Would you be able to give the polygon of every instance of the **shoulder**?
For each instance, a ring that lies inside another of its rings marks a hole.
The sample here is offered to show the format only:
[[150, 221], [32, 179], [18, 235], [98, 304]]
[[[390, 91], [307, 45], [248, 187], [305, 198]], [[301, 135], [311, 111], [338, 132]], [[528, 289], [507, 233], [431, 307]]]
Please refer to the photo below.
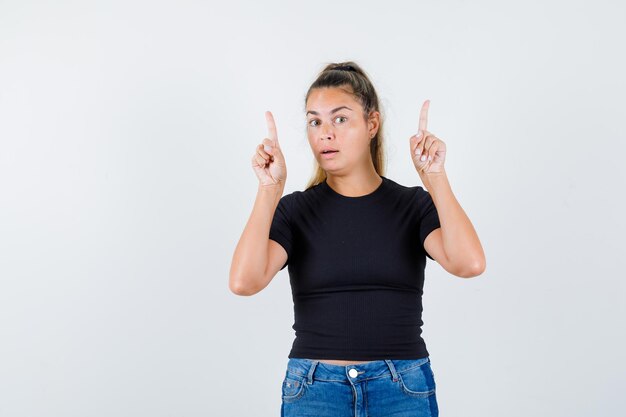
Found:
[[320, 183], [303, 190], [294, 190], [289, 193], [284, 195], [280, 200], [284, 199], [290, 204], [304, 204], [315, 201], [321, 197], [323, 193], [321, 187], [322, 187], [321, 183]]
[[294, 190], [284, 194], [279, 201], [279, 206], [280, 206], [289, 211], [294, 210], [301, 206], [314, 201], [317, 200], [320, 195], [320, 185], [318, 184], [303, 190]]
[[410, 199], [421, 198], [426, 191], [422, 186], [418, 185], [407, 186], [385, 177], [387, 181], [388, 185], [388, 189], [393, 193], [406, 198]]
[[297, 192], [298, 191], [294, 191], [294, 192], [287, 193], [282, 196], [279, 200], [277, 207], [277, 211], [280, 211], [284, 213], [291, 213], [293, 205], [293, 201]]

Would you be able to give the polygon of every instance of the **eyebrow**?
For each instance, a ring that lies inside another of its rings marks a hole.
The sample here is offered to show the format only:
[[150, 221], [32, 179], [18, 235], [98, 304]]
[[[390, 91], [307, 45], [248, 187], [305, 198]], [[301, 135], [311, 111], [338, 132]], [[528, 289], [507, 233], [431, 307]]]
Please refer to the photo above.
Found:
[[[330, 114], [332, 114], [344, 108], [349, 110], [352, 111], [352, 109], [346, 106], [340, 106], [330, 111]], [[315, 115], [319, 115], [319, 113], [315, 111], [311, 110], [310, 110], [305, 114], [307, 115], [310, 113]]]

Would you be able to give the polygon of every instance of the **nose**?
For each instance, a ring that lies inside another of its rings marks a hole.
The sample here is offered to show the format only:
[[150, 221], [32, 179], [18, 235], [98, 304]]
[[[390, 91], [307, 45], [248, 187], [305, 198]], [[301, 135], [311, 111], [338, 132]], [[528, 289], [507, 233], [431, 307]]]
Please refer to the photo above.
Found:
[[323, 131], [321, 135], [321, 139], [323, 140], [326, 139], [330, 139], [334, 137], [334, 132], [330, 129], [326, 129], [328, 130]]

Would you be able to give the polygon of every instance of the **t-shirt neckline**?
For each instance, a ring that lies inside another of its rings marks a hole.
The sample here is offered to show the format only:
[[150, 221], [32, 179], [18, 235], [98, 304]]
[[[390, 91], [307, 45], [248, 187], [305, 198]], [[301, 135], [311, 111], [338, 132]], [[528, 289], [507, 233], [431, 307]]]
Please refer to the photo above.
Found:
[[322, 189], [326, 194], [338, 200], [349, 202], [357, 202], [370, 201], [379, 197], [383, 192], [388, 181], [386, 177], [381, 175], [382, 182], [379, 185], [375, 190], [368, 194], [360, 196], [346, 196], [341, 194], [337, 192], [329, 186], [326, 179], [321, 183]]

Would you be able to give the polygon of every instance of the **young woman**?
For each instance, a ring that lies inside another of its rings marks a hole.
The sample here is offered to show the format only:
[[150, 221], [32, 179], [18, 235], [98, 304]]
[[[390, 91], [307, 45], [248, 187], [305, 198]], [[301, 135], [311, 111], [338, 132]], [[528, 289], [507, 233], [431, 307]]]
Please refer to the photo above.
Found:
[[231, 291], [239, 295], [253, 295], [265, 288], [277, 273], [288, 265], [293, 297], [296, 336], [290, 353], [282, 389], [281, 415], [352, 416], [438, 416], [436, 386], [428, 352], [421, 336], [422, 298], [426, 257], [436, 261], [449, 273], [465, 278], [477, 276], [485, 270], [485, 257], [477, 234], [452, 192], [444, 168], [446, 144], [427, 130], [428, 100], [421, 109], [418, 132], [409, 139], [411, 160], [426, 190], [419, 186], [405, 187], [384, 176], [383, 131], [378, 96], [365, 72], [354, 61], [327, 65], [308, 90], [305, 101], [308, 140], [315, 159], [315, 173], [304, 191], [296, 191], [283, 196], [287, 171], [272, 113], [266, 112], [269, 135], [257, 146], [251, 165], [260, 182], [253, 210], [233, 255], [229, 281]]

